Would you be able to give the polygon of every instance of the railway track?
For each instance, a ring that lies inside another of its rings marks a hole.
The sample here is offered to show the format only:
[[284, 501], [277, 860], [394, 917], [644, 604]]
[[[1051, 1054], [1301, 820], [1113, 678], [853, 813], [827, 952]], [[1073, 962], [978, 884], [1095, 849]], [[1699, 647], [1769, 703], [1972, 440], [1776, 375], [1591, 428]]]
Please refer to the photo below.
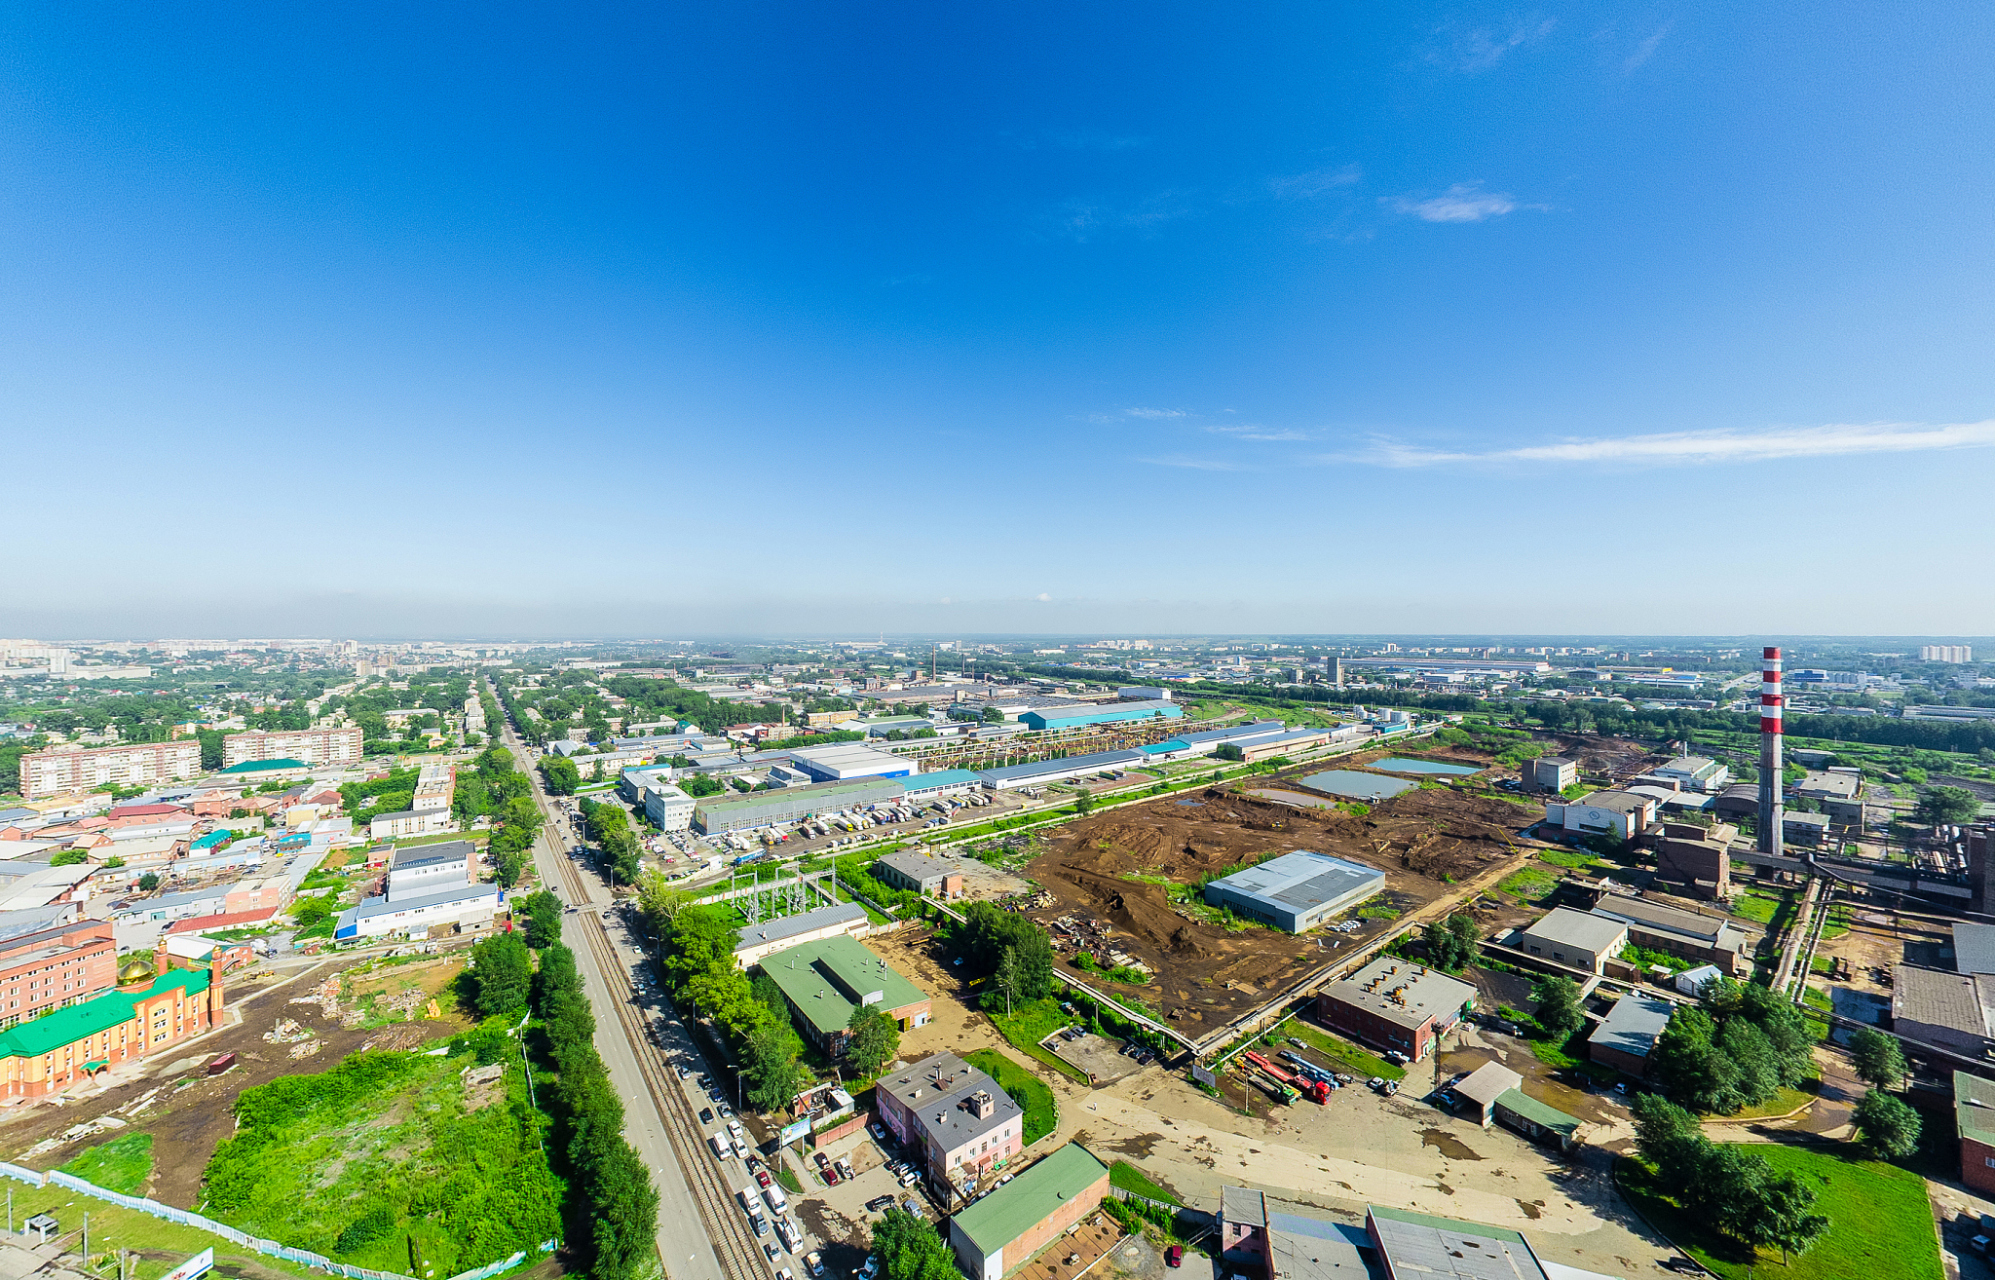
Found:
[[[564, 849], [565, 840], [554, 836], [556, 820], [536, 782], [533, 795], [544, 816], [543, 836], [569, 902], [582, 908], [572, 919], [596, 959], [620, 1027], [629, 1044], [682, 1171], [697, 1200], [706, 1233], [725, 1272], [735, 1280], [763, 1280], [769, 1270], [734, 1198], [736, 1190], [725, 1185], [683, 1090], [668, 1069], [645, 1018], [634, 1003], [635, 991], [627, 963], [618, 955], [595, 908], [601, 905], [596, 889]], [[515, 735], [512, 749], [522, 751]]]
[[735, 1201], [735, 1189], [726, 1186], [698, 1127], [691, 1105], [666, 1067], [640, 1011], [635, 1007], [627, 969], [594, 912], [579, 915], [580, 926], [609, 986], [619, 1024], [632, 1045], [645, 1083], [666, 1126], [669, 1140], [698, 1202], [708, 1235], [724, 1268], [738, 1280], [760, 1280], [768, 1269]]

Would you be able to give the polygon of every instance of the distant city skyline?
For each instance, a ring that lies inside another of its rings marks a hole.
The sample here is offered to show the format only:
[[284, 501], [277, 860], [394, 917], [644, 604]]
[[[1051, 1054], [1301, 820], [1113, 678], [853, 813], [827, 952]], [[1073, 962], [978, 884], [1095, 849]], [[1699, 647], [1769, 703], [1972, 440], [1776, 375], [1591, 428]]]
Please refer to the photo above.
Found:
[[2, 15], [0, 437], [15, 518], [0, 633], [60, 636], [217, 632], [380, 635], [887, 632], [1995, 633], [1995, 557], [1981, 498], [1995, 482], [1995, 258], [1984, 134], [1995, 92], [1979, 65], [1995, 20], [1984, 6], [1468, 6], [1434, 11], [1283, 4], [1244, 10], [1035, 4], [894, 12], [670, 5], [634, 10], [16, 8]]

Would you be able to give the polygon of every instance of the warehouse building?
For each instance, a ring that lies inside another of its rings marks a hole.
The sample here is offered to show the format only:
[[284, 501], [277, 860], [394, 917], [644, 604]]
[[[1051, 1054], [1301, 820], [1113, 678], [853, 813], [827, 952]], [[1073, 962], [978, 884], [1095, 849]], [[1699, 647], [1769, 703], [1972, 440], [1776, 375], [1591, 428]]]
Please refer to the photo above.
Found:
[[1630, 994], [1618, 999], [1602, 1023], [1588, 1036], [1589, 1056], [1591, 1060], [1639, 1079], [1647, 1077], [1649, 1055], [1673, 1013], [1675, 1007], [1666, 1000]]
[[1995, 975], [1949, 972], [1905, 964], [1892, 967], [1891, 1028], [1906, 1037], [1979, 1059], [1995, 1046], [1995, 1028], [1991, 1028], [1991, 1008], [1995, 1008]]
[[1048, 785], [1060, 781], [1101, 772], [1124, 770], [1145, 763], [1148, 758], [1138, 750], [1116, 750], [1010, 766], [978, 772], [983, 786], [993, 792]]
[[1624, 842], [1635, 838], [1654, 822], [1658, 805], [1653, 797], [1617, 790], [1600, 790], [1572, 802], [1554, 800], [1547, 804], [1546, 824], [1577, 834], [1588, 835], [1605, 835]]
[[893, 801], [902, 797], [901, 783], [884, 777], [757, 792], [725, 794], [698, 799], [693, 812], [693, 827], [704, 834], [756, 828], [864, 805]]
[[1109, 1189], [1110, 1170], [1082, 1146], [1070, 1142], [950, 1218], [949, 1242], [964, 1273], [973, 1280], [1000, 1280], [1094, 1212]]
[[753, 968], [770, 955], [802, 944], [836, 936], [856, 937], [870, 928], [870, 921], [863, 906], [855, 901], [828, 905], [794, 915], [759, 922], [739, 930], [734, 951], [735, 962], [744, 970]]
[[1031, 730], [1067, 729], [1103, 724], [1150, 720], [1154, 718], [1179, 719], [1183, 711], [1173, 701], [1147, 700], [1141, 702], [1106, 704], [1086, 704], [1028, 709], [1018, 717]]
[[1625, 922], [1629, 927], [1629, 939], [1636, 946], [1719, 967], [1728, 978], [1751, 968], [1745, 954], [1748, 934], [1724, 917], [1707, 915], [1642, 898], [1606, 892], [1593, 907], [1593, 913]]
[[1577, 762], [1568, 758], [1547, 756], [1525, 761], [1519, 770], [1523, 788], [1528, 793], [1549, 792], [1558, 793], [1578, 783]]
[[903, 850], [882, 856], [873, 866], [873, 876], [890, 886], [944, 900], [954, 900], [962, 897], [965, 890], [965, 874], [961, 860], [916, 850]]
[[800, 748], [787, 753], [803, 771], [822, 782], [849, 781], [860, 779], [904, 777], [914, 772], [915, 765], [912, 761], [856, 743], [847, 743], [818, 747]]
[[973, 771], [961, 769], [948, 769], [931, 772], [913, 774], [903, 779], [903, 798], [909, 801], [919, 803], [945, 796], [962, 794], [982, 787], [982, 778]]
[[1557, 1146], [1561, 1151], [1568, 1151], [1578, 1142], [1584, 1125], [1580, 1120], [1522, 1093], [1523, 1076], [1498, 1062], [1488, 1062], [1452, 1087], [1460, 1114], [1487, 1129], [1494, 1122], [1534, 1140]]
[[1157, 700], [1168, 701], [1172, 699], [1173, 693], [1169, 688], [1150, 686], [1133, 686], [1117, 688], [1117, 698], [1127, 701], [1134, 700]]
[[1203, 893], [1206, 903], [1293, 933], [1303, 933], [1384, 890], [1385, 874], [1366, 865], [1323, 854], [1297, 850], [1207, 884]]
[[1602, 974], [1607, 960], [1618, 956], [1628, 941], [1629, 929], [1625, 922], [1596, 914], [1559, 907], [1533, 923], [1519, 935], [1517, 946], [1525, 952], [1574, 968], [1584, 969], [1596, 975]]
[[1279, 720], [1268, 720], [1239, 725], [1176, 734], [1174, 739], [1188, 745], [1193, 755], [1211, 755], [1223, 743], [1241, 743], [1283, 732], [1287, 727]]
[[1376, 959], [1352, 975], [1330, 985], [1318, 995], [1318, 1016], [1334, 1029], [1372, 1045], [1398, 1051], [1417, 1061], [1426, 1057], [1437, 1037], [1456, 1026], [1475, 1000], [1476, 988], [1436, 970], [1389, 956]]
[[904, 1031], [927, 1024], [931, 1011], [930, 998], [851, 936], [839, 934], [771, 953], [761, 961], [761, 970], [776, 982], [791, 1010], [793, 1023], [803, 1036], [832, 1057], [842, 1056], [848, 1036], [848, 1023], [858, 1008], [876, 1007]]

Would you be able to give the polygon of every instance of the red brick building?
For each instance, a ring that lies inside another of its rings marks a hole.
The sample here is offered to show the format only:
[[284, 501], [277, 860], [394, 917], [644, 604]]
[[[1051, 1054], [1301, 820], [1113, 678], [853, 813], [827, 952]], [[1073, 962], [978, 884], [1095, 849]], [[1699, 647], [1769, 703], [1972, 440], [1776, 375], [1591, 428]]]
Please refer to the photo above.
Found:
[[1454, 1027], [1473, 1004], [1476, 988], [1427, 966], [1388, 956], [1379, 958], [1348, 977], [1330, 985], [1318, 995], [1317, 1016], [1335, 1030], [1373, 1046], [1402, 1053], [1416, 1062], [1428, 1056], [1436, 1037]]
[[114, 988], [116, 981], [116, 947], [110, 922], [86, 919], [47, 927], [0, 941], [0, 1030], [36, 1018], [43, 1010], [79, 1004]]

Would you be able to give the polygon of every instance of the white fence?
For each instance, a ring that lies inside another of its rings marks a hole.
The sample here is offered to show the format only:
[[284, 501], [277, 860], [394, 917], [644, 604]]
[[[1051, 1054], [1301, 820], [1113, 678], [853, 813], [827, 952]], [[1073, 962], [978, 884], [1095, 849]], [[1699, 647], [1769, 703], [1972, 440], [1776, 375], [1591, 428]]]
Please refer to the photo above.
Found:
[[[254, 1237], [205, 1216], [149, 1199], [116, 1193], [59, 1170], [45, 1173], [7, 1162], [0, 1162], [0, 1174], [41, 1188], [51, 1184], [166, 1220], [195, 1227], [257, 1252], [345, 1276], [352, 1280], [414, 1280], [404, 1275], [340, 1263], [313, 1252]], [[523, 1263], [528, 1255], [523, 1251], [453, 1277], [449, 1280], [488, 1280]], [[540, 1246], [542, 1252], [552, 1251], [557, 1242], [549, 1241]]]

